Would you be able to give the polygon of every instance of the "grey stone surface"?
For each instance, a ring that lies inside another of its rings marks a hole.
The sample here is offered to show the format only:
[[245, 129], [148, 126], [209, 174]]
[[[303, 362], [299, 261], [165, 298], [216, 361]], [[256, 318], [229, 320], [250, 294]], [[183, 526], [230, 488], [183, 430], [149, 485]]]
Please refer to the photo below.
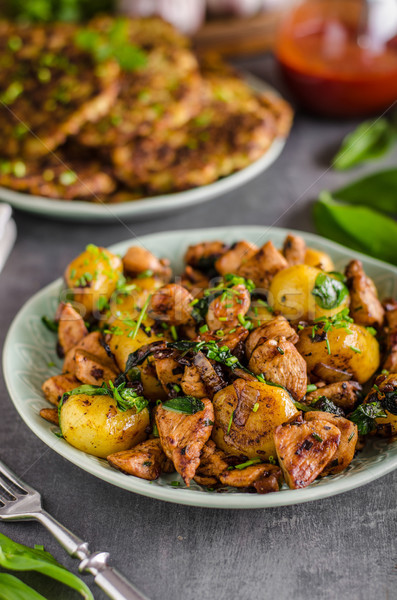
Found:
[[[28, 430], [14, 410], [2, 381], [0, 387], [0, 457], [43, 493], [46, 509], [88, 542], [92, 550], [109, 550], [115, 564], [153, 600], [305, 600], [309, 598], [363, 600], [396, 598], [397, 581], [396, 562], [397, 472], [362, 488], [327, 500], [284, 508], [249, 511], [211, 510], [178, 506], [138, 496], [111, 486], [82, 471], [49, 449]], [[105, 245], [150, 232], [230, 224], [261, 224], [313, 230], [309, 207], [320, 189], [335, 187], [355, 175], [334, 173], [326, 166], [342, 137], [356, 123], [318, 120], [298, 113], [291, 136], [281, 157], [271, 168], [243, 189], [178, 215], [142, 223], [124, 225], [69, 224], [17, 213], [18, 237], [17, 244], [0, 278], [0, 330], [2, 343], [12, 318], [29, 296], [61, 274], [65, 266], [88, 242]], [[0, 531], [27, 545], [42, 544], [69, 568], [76, 570], [76, 565], [40, 526], [34, 523], [0, 524]], [[43, 577], [26, 575], [24, 579], [33, 584], [50, 600], [73, 600], [77, 595]], [[273, 64], [268, 58], [240, 62], [256, 73], [278, 83]], [[104, 600], [104, 595], [92, 587], [96, 600]], [[386, 164], [395, 164], [396, 154], [387, 158]], [[378, 167], [372, 165], [355, 173], [374, 170]]]

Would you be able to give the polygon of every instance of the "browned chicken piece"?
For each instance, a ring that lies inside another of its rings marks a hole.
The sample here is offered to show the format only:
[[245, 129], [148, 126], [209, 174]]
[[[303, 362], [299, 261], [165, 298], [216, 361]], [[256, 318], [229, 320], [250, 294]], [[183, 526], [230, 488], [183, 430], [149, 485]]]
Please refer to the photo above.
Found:
[[376, 419], [376, 434], [385, 438], [396, 438], [397, 434], [397, 373], [383, 373], [377, 376], [372, 387], [365, 398], [364, 404], [379, 401], [387, 417]]
[[181, 383], [181, 387], [184, 394], [196, 397], [201, 399], [207, 396], [206, 388], [202, 380], [197, 367], [193, 366], [186, 366], [182, 378]]
[[255, 329], [250, 333], [245, 345], [247, 358], [249, 359], [256, 348], [269, 339], [279, 339], [283, 337], [294, 344], [299, 340], [299, 336], [289, 323], [285, 316], [279, 315], [268, 321], [259, 327]]
[[222, 450], [218, 449], [212, 440], [209, 440], [204, 446], [202, 452], [199, 466], [194, 477], [195, 481], [201, 485], [208, 486], [218, 484], [220, 474], [227, 470], [229, 466], [226, 455]]
[[164, 390], [169, 396], [176, 396], [180, 395], [180, 386], [184, 372], [185, 367], [181, 365], [171, 356], [165, 356], [160, 358], [155, 356], [154, 359], [157, 377], [161, 383]]
[[219, 346], [227, 346], [232, 352], [239, 348], [247, 338], [249, 334], [249, 330], [244, 327], [240, 325], [234, 329], [233, 327], [231, 331], [227, 331], [221, 338], [210, 332], [201, 333], [198, 337], [198, 341], [216, 341]]
[[194, 298], [200, 298], [203, 292], [209, 285], [209, 278], [202, 272], [194, 268], [189, 265], [186, 265], [185, 269], [181, 276], [180, 284], [191, 292]]
[[258, 247], [254, 244], [246, 240], [242, 240], [232, 245], [215, 263], [215, 268], [221, 275], [232, 274], [236, 273], [241, 264], [245, 262], [258, 251]]
[[285, 387], [296, 400], [301, 400], [306, 393], [307, 385], [307, 375], [306, 362], [291, 342], [280, 336], [279, 340], [268, 340], [256, 348], [252, 354], [248, 366], [249, 370], [256, 374], [263, 374], [266, 380], [276, 383]]
[[201, 352], [197, 352], [194, 357], [193, 362], [203, 382], [208, 395], [212, 398], [217, 392], [227, 385], [222, 376], [217, 370], [216, 363], [212, 364], [210, 360]]
[[184, 324], [193, 324], [194, 320], [192, 316], [192, 305], [193, 297], [187, 289], [177, 284], [167, 284], [155, 292], [150, 299], [148, 310], [148, 315], [155, 320], [163, 321], [171, 325], [178, 326]]
[[51, 377], [44, 382], [42, 386], [42, 390], [46, 399], [53, 405], [57, 406], [62, 397], [64, 393], [68, 392], [80, 386], [81, 382], [72, 374], [66, 373]]
[[161, 405], [157, 406], [155, 410], [155, 419], [161, 442], [162, 448], [169, 459], [173, 461], [176, 471], [181, 475], [187, 486], [189, 486], [191, 480], [194, 476], [199, 465], [201, 453], [204, 445], [208, 440], [212, 431], [214, 419], [214, 412], [212, 403], [207, 397], [201, 400], [204, 404], [204, 409], [192, 415], [173, 412], [166, 409]]
[[239, 378], [232, 383], [237, 397], [237, 404], [234, 410], [233, 417], [233, 422], [240, 427], [244, 427], [252, 411], [254, 406], [260, 399], [260, 392], [251, 387], [247, 386], [245, 380]]
[[387, 299], [384, 303], [386, 323], [385, 331], [386, 335], [386, 359], [384, 363], [383, 368], [393, 373], [397, 372], [397, 301], [393, 299]]
[[63, 305], [59, 315], [58, 334], [58, 347], [63, 357], [72, 348], [78, 344], [88, 333], [88, 331], [83, 319], [70, 303], [67, 303]]
[[283, 254], [285, 258], [290, 266], [294, 265], [303, 264], [305, 260], [306, 250], [306, 244], [302, 237], [291, 234], [288, 234], [285, 239], [283, 247]]
[[[255, 487], [259, 493], [267, 493], [271, 491], [279, 491], [279, 479], [281, 483], [282, 477], [281, 470], [280, 468], [270, 464], [257, 464], [241, 469], [226, 470], [221, 474], [219, 478], [222, 484], [239, 488], [246, 488]], [[272, 477], [273, 479], [268, 481], [268, 488], [265, 492], [265, 479]], [[258, 482], [259, 486], [255, 486]], [[260, 492], [259, 490], [264, 490]]]
[[150, 272], [154, 275], [161, 276], [165, 281], [169, 281], [172, 273], [169, 265], [169, 261], [165, 259], [160, 260], [149, 251], [141, 246], [131, 246], [127, 251], [123, 258], [123, 263], [124, 271], [129, 275], [133, 277], [138, 275], [146, 271]]
[[372, 280], [365, 274], [361, 262], [357, 260], [352, 260], [346, 267], [345, 272], [351, 300], [350, 305], [350, 313], [355, 322], [364, 326], [373, 326], [378, 327], [382, 326], [384, 319], [384, 309], [378, 298], [376, 287]]
[[237, 274], [251, 280], [255, 283], [257, 290], [267, 290], [273, 277], [281, 270], [287, 267], [288, 263], [281, 253], [277, 250], [272, 242], [268, 241], [250, 258], [245, 262], [241, 264], [237, 271]]
[[82, 383], [92, 385], [97, 385], [101, 386], [103, 383], [107, 383], [114, 380], [118, 374], [118, 370], [116, 370], [116, 366], [114, 365], [110, 368], [108, 361], [103, 362], [94, 355], [85, 350], [79, 349], [75, 353], [75, 375]]
[[321, 476], [324, 476], [338, 473], [342, 471], [350, 464], [353, 459], [358, 439], [358, 431], [357, 426], [351, 421], [341, 416], [334, 415], [327, 412], [315, 411], [305, 412], [304, 420], [311, 422], [320, 419], [329, 422], [339, 429], [341, 435], [339, 445], [337, 451], [321, 473]]
[[44, 408], [40, 410], [40, 416], [47, 421], [56, 425], [59, 425], [58, 409], [46, 408]]
[[164, 472], [170, 473], [174, 471], [172, 463], [166, 456], [161, 446], [160, 439], [151, 439], [141, 443], [129, 450], [117, 452], [108, 456], [107, 459], [110, 465], [126, 474], [131, 475], [148, 480], [155, 480]]
[[357, 402], [361, 387], [359, 383], [354, 381], [345, 381], [343, 382], [337, 382], [320, 387], [316, 390], [307, 394], [305, 400], [308, 405], [313, 404], [318, 399], [324, 396], [333, 402], [337, 406], [350, 413], [354, 408]]
[[305, 487], [312, 483], [330, 462], [336, 454], [340, 441], [341, 434], [339, 429], [327, 421], [320, 419], [310, 422], [296, 422], [288, 423], [278, 426], [274, 432], [274, 439], [278, 458], [285, 480], [290, 488], [296, 489]]
[[108, 355], [103, 345], [102, 346], [103, 339], [101, 334], [99, 331], [95, 331], [86, 336], [74, 347], [67, 352], [63, 365], [63, 371], [74, 374], [76, 369], [75, 358], [75, 354], [77, 350], [84, 350], [92, 354], [98, 359], [110, 368], [114, 368], [114, 362]]
[[221, 241], [216, 240], [214, 241], [203, 242], [189, 246], [185, 254], [184, 259], [185, 263], [195, 268], [206, 272], [213, 269], [215, 261], [226, 252], [227, 246]]
[[239, 319], [243, 318], [249, 310], [251, 301], [250, 293], [244, 285], [239, 284], [229, 288], [227, 294], [222, 294], [213, 299], [209, 304], [206, 319], [206, 323], [211, 331], [226, 330], [234, 328], [239, 325]]

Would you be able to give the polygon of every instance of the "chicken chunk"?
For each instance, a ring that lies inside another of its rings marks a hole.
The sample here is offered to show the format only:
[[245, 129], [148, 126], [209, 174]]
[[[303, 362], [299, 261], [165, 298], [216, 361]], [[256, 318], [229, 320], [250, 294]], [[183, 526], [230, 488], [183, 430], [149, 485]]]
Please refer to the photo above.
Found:
[[219, 274], [224, 275], [231, 273], [232, 274], [236, 273], [241, 264], [245, 262], [250, 258], [258, 251], [258, 247], [254, 244], [245, 240], [242, 240], [232, 245], [230, 249], [225, 252], [215, 263], [215, 268]]
[[330, 384], [320, 387], [316, 390], [307, 394], [306, 399], [307, 404], [313, 404], [318, 399], [324, 396], [333, 402], [337, 406], [350, 413], [356, 405], [361, 388], [360, 384], [354, 381], [344, 381]]
[[299, 401], [304, 397], [307, 387], [307, 377], [306, 362], [291, 342], [282, 337], [278, 340], [270, 339], [257, 347], [252, 354], [248, 366], [249, 370], [256, 374], [262, 374], [267, 380], [285, 387], [295, 399]]
[[285, 317], [281, 315], [279, 315], [268, 321], [251, 332], [246, 342], [246, 354], [248, 359], [250, 358], [254, 350], [268, 339], [273, 339], [277, 340], [283, 337], [294, 344], [299, 340], [299, 336], [289, 323]]
[[191, 292], [194, 298], [200, 298], [204, 290], [208, 287], [210, 283], [209, 279], [205, 274], [189, 265], [186, 265], [185, 269], [181, 276], [180, 284]]
[[358, 432], [357, 425], [351, 421], [341, 416], [334, 415], [327, 412], [315, 411], [305, 412], [305, 420], [310, 422], [312, 421], [323, 420], [330, 423], [339, 429], [341, 435], [339, 445], [337, 451], [321, 473], [321, 476], [324, 476], [338, 473], [342, 471], [350, 464], [353, 459], [358, 439]]
[[278, 459], [286, 481], [289, 487], [293, 489], [303, 488], [311, 484], [330, 462], [336, 454], [340, 441], [341, 435], [340, 430], [330, 422], [320, 419], [309, 422], [296, 422], [288, 423], [278, 426], [274, 432], [274, 438]]
[[296, 265], [305, 263], [306, 249], [306, 244], [302, 237], [291, 234], [288, 234], [284, 241], [283, 250], [283, 254], [289, 265]]
[[[215, 444], [212, 440], [208, 440], [208, 442], [204, 445], [200, 459], [200, 463], [195, 476], [194, 480], [202, 485], [215, 485], [219, 480], [220, 474], [227, 470], [230, 463], [228, 462], [226, 454], [221, 450], [217, 448]], [[203, 483], [205, 477], [207, 483]]]
[[198, 243], [198, 244], [189, 246], [185, 254], [184, 259], [187, 264], [206, 273], [213, 271], [215, 262], [226, 252], [227, 247], [223, 242], [215, 240], [217, 241], [211, 241]]
[[241, 264], [237, 271], [237, 274], [251, 280], [255, 283], [257, 289], [262, 290], [267, 290], [273, 277], [280, 271], [288, 266], [286, 259], [282, 255], [275, 247], [271, 241], [268, 241], [252, 256], [246, 261]]
[[61, 351], [61, 355], [64, 356], [68, 351], [79, 343], [88, 333], [88, 331], [83, 319], [70, 303], [63, 304], [59, 315], [58, 336], [58, 347]]
[[203, 398], [207, 396], [207, 392], [204, 383], [201, 378], [200, 374], [196, 366], [192, 365], [193, 366], [186, 366], [182, 378], [181, 383], [181, 387], [185, 395], [189, 395], [198, 398]]
[[251, 300], [250, 293], [244, 285], [239, 284], [231, 287], [226, 295], [222, 294], [213, 299], [209, 304], [206, 319], [206, 323], [211, 331], [216, 331], [226, 329], [231, 329], [237, 327], [239, 323], [239, 319], [243, 318], [249, 310]]
[[150, 272], [152, 274], [160, 276], [167, 282], [171, 276], [171, 270], [169, 266], [169, 261], [165, 259], [160, 260], [149, 251], [147, 249], [140, 246], [131, 246], [127, 251], [123, 258], [123, 263], [124, 271], [129, 275], [133, 277], [138, 275], [146, 271]]
[[53, 424], [58, 425], [59, 425], [59, 422], [58, 409], [46, 408], [44, 408], [40, 410], [40, 416], [44, 419]]
[[67, 352], [63, 365], [63, 371], [74, 374], [76, 369], [75, 356], [77, 350], [84, 350], [95, 356], [98, 359], [110, 368], [114, 368], [114, 361], [110, 358], [103, 345], [103, 339], [101, 334], [99, 331], [95, 331], [86, 336], [75, 346]]
[[64, 393], [68, 392], [80, 386], [81, 382], [73, 374], [67, 373], [62, 374], [51, 377], [44, 382], [42, 386], [42, 390], [46, 399], [53, 405], [57, 406], [62, 397]]
[[209, 399], [205, 398], [201, 400], [204, 404], [204, 409], [192, 415], [170, 411], [166, 409], [161, 405], [157, 406], [155, 410], [155, 419], [160, 437], [162, 448], [169, 459], [173, 461], [176, 471], [181, 475], [187, 486], [189, 486], [191, 480], [194, 476], [199, 465], [201, 453], [204, 445], [208, 440], [211, 434], [214, 420], [214, 413], [213, 406]]
[[220, 372], [218, 372], [216, 364], [212, 364], [210, 360], [201, 352], [197, 352], [193, 360], [194, 366], [196, 367], [201, 379], [203, 382], [207, 393], [212, 398], [216, 393], [227, 385]]
[[161, 446], [160, 438], [148, 440], [139, 444], [132, 449], [115, 453], [108, 456], [107, 459], [110, 465], [126, 474], [131, 475], [148, 480], [155, 480], [164, 472], [170, 473], [174, 470], [172, 463], [166, 456]]
[[386, 334], [386, 359], [383, 366], [385, 369], [392, 373], [397, 373], [397, 300], [389, 299], [384, 302], [386, 322], [385, 332]]
[[177, 284], [167, 284], [155, 292], [150, 299], [148, 310], [148, 315], [155, 320], [162, 321], [174, 326], [178, 326], [183, 324], [194, 323], [192, 315], [192, 308], [191, 304], [193, 297], [187, 289]]
[[[224, 471], [219, 478], [224, 485], [240, 488], [246, 488], [255, 487], [259, 493], [267, 493], [273, 491], [279, 491], [279, 480], [281, 483], [282, 477], [281, 470], [280, 468], [270, 464], [259, 464], [255, 465], [249, 466], [243, 469], [236, 469]], [[266, 487], [266, 479], [268, 479], [267, 483]]]
[[92, 385], [101, 385], [115, 379], [118, 374], [118, 371], [115, 365], [111, 366], [110, 367], [108, 358], [104, 363], [94, 355], [82, 349], [78, 349], [75, 353], [75, 375], [82, 383]]
[[373, 326], [378, 327], [382, 326], [384, 319], [384, 309], [378, 298], [376, 288], [373, 282], [364, 272], [361, 261], [353, 260], [347, 266], [345, 272], [347, 279], [347, 285], [349, 289], [351, 298], [350, 309], [350, 313], [355, 322], [364, 326]]
[[181, 365], [171, 356], [159, 358], [155, 356], [154, 359], [157, 377], [159, 379], [164, 390], [169, 396], [177, 396], [180, 390], [180, 386], [184, 372], [185, 367]]

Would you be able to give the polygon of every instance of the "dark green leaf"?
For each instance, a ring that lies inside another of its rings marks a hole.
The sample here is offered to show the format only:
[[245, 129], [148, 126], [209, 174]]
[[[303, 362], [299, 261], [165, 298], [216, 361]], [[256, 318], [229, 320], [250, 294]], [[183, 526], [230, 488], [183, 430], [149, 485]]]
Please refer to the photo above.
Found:
[[390, 391], [382, 392], [383, 396], [380, 401], [383, 408], [393, 415], [397, 415], [397, 390], [394, 390]]
[[42, 316], [41, 318], [42, 322], [49, 331], [54, 332], [58, 332], [58, 324], [55, 320], [51, 319], [46, 316]]
[[330, 399], [325, 396], [322, 396], [311, 405], [311, 409], [313, 410], [326, 412], [340, 416], [345, 416], [344, 411], [339, 407]]
[[382, 406], [380, 401], [376, 401], [369, 403], [360, 405], [348, 418], [357, 425], [359, 435], [366, 435], [376, 428], [376, 418], [384, 418], [387, 416]]
[[332, 165], [335, 169], [342, 170], [348, 169], [363, 162], [379, 158], [389, 151], [396, 138], [396, 134], [392, 125], [386, 118], [380, 118], [373, 122], [367, 121], [359, 125], [356, 130], [346, 136], [342, 143], [341, 147], [334, 159]]
[[162, 403], [162, 407], [167, 410], [180, 413], [187, 414], [191, 415], [203, 410], [205, 406], [203, 402], [199, 399], [192, 396], [186, 396], [180, 397], [173, 398]]
[[322, 308], [330, 310], [337, 307], [341, 304], [348, 294], [348, 289], [344, 283], [338, 279], [336, 279], [324, 273], [320, 273], [316, 278], [315, 282], [315, 286], [312, 291], [312, 293], [315, 297], [316, 303]]
[[397, 223], [393, 220], [374, 210], [363, 206], [352, 206], [336, 202], [328, 192], [322, 192], [319, 199], [315, 204], [313, 215], [317, 231], [322, 235], [349, 247], [393, 264], [397, 264]]
[[17, 543], [0, 533], [0, 565], [6, 569], [20, 571], [36, 571], [44, 574], [58, 581], [79, 592], [85, 600], [94, 600], [93, 596], [85, 583], [76, 576], [65, 569], [56, 561], [52, 555], [47, 552], [40, 549], [33, 549]]
[[0, 573], [0, 600], [46, 600], [43, 596], [14, 576], [10, 574]]
[[138, 395], [136, 391], [132, 388], [124, 388], [124, 384], [123, 384], [117, 388], [113, 389], [114, 398], [116, 399], [118, 408], [123, 412], [130, 409], [135, 408], [137, 413], [141, 412], [148, 405], [148, 401], [142, 396]]
[[347, 203], [363, 205], [371, 207], [383, 212], [397, 214], [397, 169], [390, 169], [377, 172], [357, 180], [333, 192], [333, 196], [337, 199]]

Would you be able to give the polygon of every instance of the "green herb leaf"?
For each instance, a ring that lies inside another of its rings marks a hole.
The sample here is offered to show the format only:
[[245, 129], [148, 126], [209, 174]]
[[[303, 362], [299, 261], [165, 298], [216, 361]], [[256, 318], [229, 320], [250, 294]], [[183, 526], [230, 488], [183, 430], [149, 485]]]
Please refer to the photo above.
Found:
[[341, 170], [345, 170], [367, 161], [380, 158], [390, 150], [396, 139], [396, 133], [391, 123], [386, 118], [380, 118], [373, 122], [367, 121], [359, 125], [356, 130], [346, 136], [342, 143], [341, 147], [334, 159], [332, 165], [336, 169]]
[[240, 470], [241, 470], [249, 466], [261, 463], [261, 459], [259, 458], [255, 458], [242, 463], [237, 465], [236, 464], [234, 468]]
[[199, 399], [192, 396], [185, 396], [181, 397], [176, 397], [166, 401], [162, 403], [162, 407], [167, 410], [180, 413], [187, 414], [191, 415], [204, 410], [205, 406], [203, 402]]
[[41, 319], [42, 322], [49, 331], [54, 332], [58, 332], [58, 323], [54, 320], [46, 316], [42, 316]]
[[315, 432], [313, 432], [312, 435], [313, 438], [317, 441], [321, 443], [322, 441], [323, 443], [323, 440], [320, 435], [319, 435]]
[[359, 435], [366, 435], [376, 428], [376, 418], [384, 418], [387, 416], [382, 406], [380, 401], [376, 401], [369, 403], [360, 405], [348, 418], [357, 425]]
[[109, 380], [109, 386], [114, 398], [116, 401], [118, 409], [123, 412], [135, 408], [137, 413], [141, 412], [145, 408], [148, 406], [148, 402], [143, 396], [139, 396], [135, 390], [131, 388], [126, 388], [124, 382], [119, 385], [120, 386], [115, 387], [113, 383]]
[[383, 408], [393, 415], [397, 415], [397, 390], [394, 390], [390, 391], [382, 392], [382, 396], [380, 401]]
[[325, 273], [321, 273], [316, 277], [315, 286], [312, 291], [312, 293], [315, 297], [316, 303], [322, 308], [330, 310], [337, 307], [341, 304], [348, 294], [348, 289], [345, 284], [338, 279], [331, 277]]
[[[64, 584], [80, 593], [85, 600], [94, 600], [93, 596], [86, 584], [76, 576], [65, 569], [56, 561], [52, 555], [47, 552], [40, 549], [33, 549], [17, 543], [0, 533], [0, 565], [5, 569], [21, 571], [36, 571], [44, 574]], [[11, 600], [9, 596], [6, 596], [7, 600]]]
[[339, 407], [330, 399], [325, 396], [320, 396], [310, 407], [310, 409], [313, 410], [326, 412], [340, 416], [344, 416], [345, 414], [343, 410]]
[[396, 192], [397, 186], [397, 169], [384, 170], [377, 172], [354, 181], [346, 186], [332, 192], [333, 197], [346, 203], [364, 205], [386, 213], [397, 214], [397, 196]]
[[397, 264], [397, 223], [393, 220], [376, 211], [364, 206], [352, 206], [336, 202], [328, 192], [321, 192], [319, 200], [314, 204], [313, 215], [317, 231], [322, 235], [351, 248], [370, 255], [393, 264]]
[[14, 576], [10, 574], [0, 573], [0, 600], [46, 600], [43, 596]]

